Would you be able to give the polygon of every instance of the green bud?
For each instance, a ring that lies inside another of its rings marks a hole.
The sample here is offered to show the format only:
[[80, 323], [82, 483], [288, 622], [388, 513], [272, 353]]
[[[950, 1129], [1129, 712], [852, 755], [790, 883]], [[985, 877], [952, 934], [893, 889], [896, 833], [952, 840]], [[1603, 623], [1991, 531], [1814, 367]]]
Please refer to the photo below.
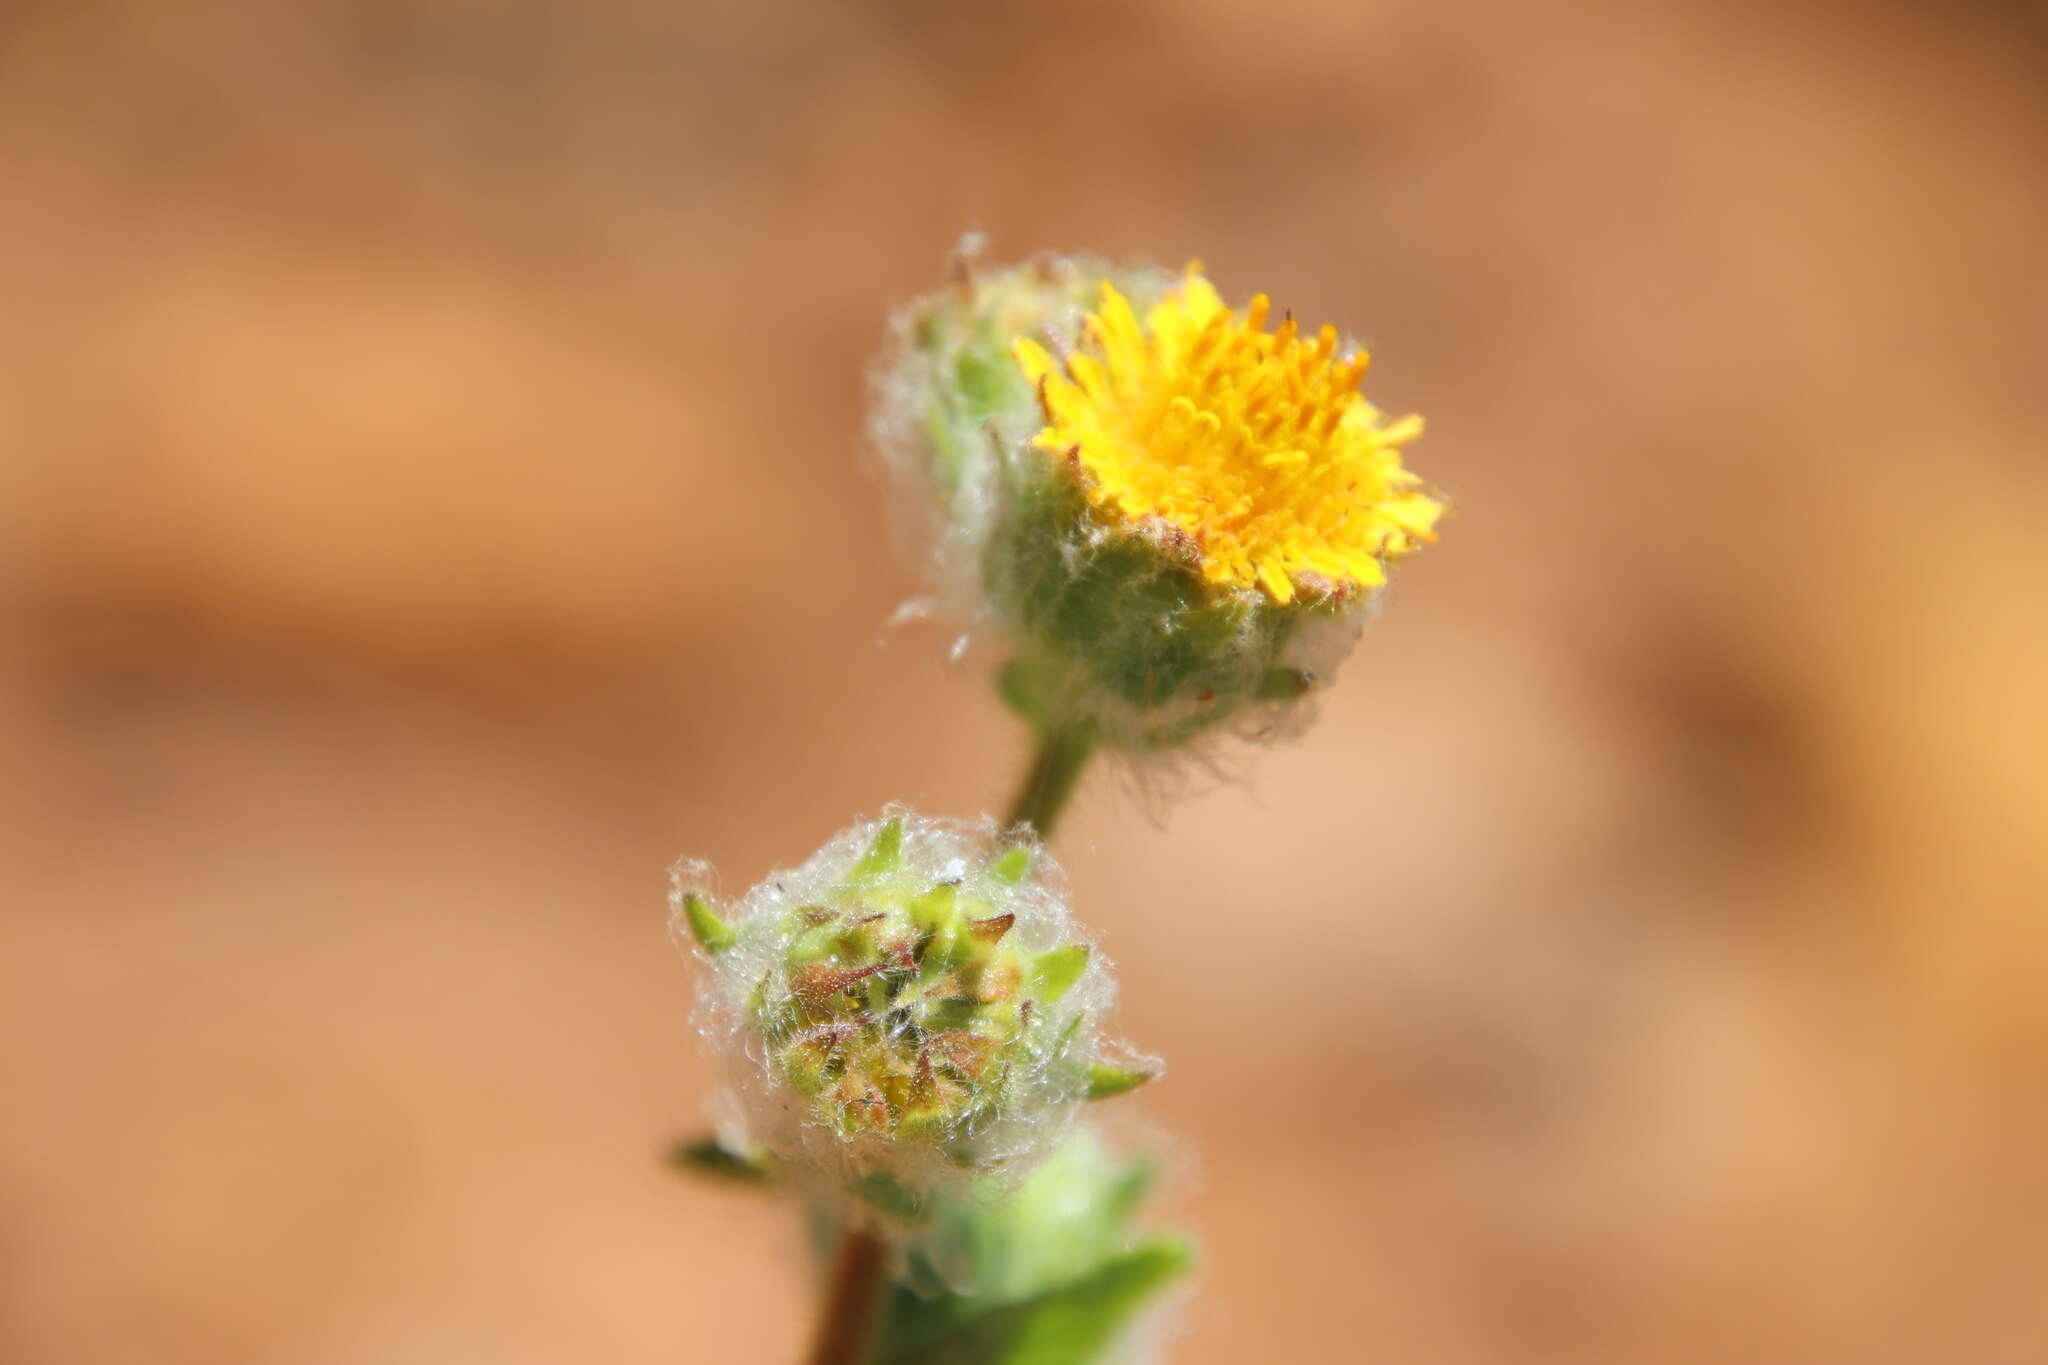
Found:
[[784, 1165], [865, 1204], [877, 1177], [915, 1193], [954, 1179], [1027, 1170], [1080, 1104], [1138, 1083], [1103, 1059], [1097, 1029], [1113, 993], [1105, 968], [1068, 919], [1064, 883], [1051, 857], [998, 831], [991, 820], [970, 824], [894, 815], [843, 833], [800, 868], [776, 874], [733, 905], [714, 908], [703, 893], [709, 870], [679, 866], [674, 901], [679, 927], [701, 946], [712, 973], [704, 995], [705, 1029], [728, 1065], [728, 1102], [746, 1133]]

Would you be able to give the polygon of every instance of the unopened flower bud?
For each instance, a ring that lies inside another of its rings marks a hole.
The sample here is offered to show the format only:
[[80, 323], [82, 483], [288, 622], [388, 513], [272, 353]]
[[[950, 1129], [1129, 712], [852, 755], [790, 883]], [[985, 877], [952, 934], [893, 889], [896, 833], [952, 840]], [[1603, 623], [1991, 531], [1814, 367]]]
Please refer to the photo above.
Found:
[[1157, 1068], [1110, 1060], [1098, 1040], [1098, 1024], [1114, 993], [1106, 968], [1068, 919], [1064, 880], [1049, 856], [1033, 842], [1006, 841], [993, 823], [929, 820], [898, 812], [843, 832], [798, 869], [775, 874], [730, 906], [714, 902], [702, 864], [682, 864], [672, 873], [672, 923], [710, 968], [700, 1010], [704, 1029], [727, 1063], [728, 1103], [743, 1143], [757, 1143], [819, 1187], [913, 1219], [929, 1194], [970, 1176], [1022, 1174], [1055, 1142], [1079, 1104], [1132, 1089]]

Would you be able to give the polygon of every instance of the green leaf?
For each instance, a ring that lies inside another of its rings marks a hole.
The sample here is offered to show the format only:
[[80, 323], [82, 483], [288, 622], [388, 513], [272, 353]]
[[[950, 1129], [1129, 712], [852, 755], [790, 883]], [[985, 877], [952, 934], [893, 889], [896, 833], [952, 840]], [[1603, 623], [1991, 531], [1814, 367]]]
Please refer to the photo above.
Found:
[[1020, 1301], [1072, 1281], [1138, 1241], [1133, 1225], [1157, 1169], [1151, 1158], [1120, 1155], [1107, 1147], [1093, 1127], [1083, 1126], [1017, 1189], [992, 1204], [953, 1200], [938, 1209], [934, 1224], [913, 1250], [912, 1260], [927, 1259], [936, 1285], [995, 1304]]
[[[1155, 1176], [1153, 1160], [1115, 1153], [1092, 1127], [1083, 1125], [1019, 1187], [1000, 1198], [938, 1198], [928, 1209], [929, 1220], [910, 1241], [904, 1271], [884, 1293], [873, 1345], [863, 1365], [1093, 1365], [1104, 1358], [1134, 1317], [1186, 1271], [1192, 1256], [1186, 1242], [1168, 1237], [1139, 1237], [1132, 1226]], [[838, 1219], [815, 1208], [822, 1255], [837, 1236]]]
[[884, 1306], [882, 1323], [867, 1365], [1088, 1365], [1106, 1350], [1142, 1308], [1192, 1268], [1192, 1251], [1184, 1242], [1156, 1238], [1116, 1255], [1076, 1278], [1021, 1301], [985, 1306], [985, 1300], [945, 1294], [927, 1298], [902, 1285], [893, 1288]]
[[690, 892], [684, 899], [685, 918], [693, 935], [706, 952], [715, 954], [730, 948], [736, 939], [734, 932], [718, 914], [709, 902]]
[[1192, 1249], [1178, 1241], [1160, 1240], [1142, 1244], [1071, 1284], [989, 1316], [1001, 1333], [1011, 1338], [999, 1359], [1007, 1365], [1085, 1365], [1103, 1352], [1144, 1305], [1193, 1268]]
[[721, 1180], [763, 1186], [773, 1178], [771, 1172], [763, 1156], [737, 1151], [725, 1146], [713, 1135], [676, 1143], [665, 1156], [668, 1164], [684, 1172]]

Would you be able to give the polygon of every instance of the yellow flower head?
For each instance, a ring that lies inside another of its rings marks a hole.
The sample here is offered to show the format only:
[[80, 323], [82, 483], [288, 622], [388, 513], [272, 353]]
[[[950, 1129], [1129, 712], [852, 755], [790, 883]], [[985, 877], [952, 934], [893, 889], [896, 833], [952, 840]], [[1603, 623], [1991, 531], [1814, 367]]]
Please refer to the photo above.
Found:
[[1170, 526], [1169, 537], [1195, 555], [1204, 580], [1237, 589], [1260, 589], [1276, 603], [1289, 603], [1303, 587], [1319, 595], [1376, 587], [1385, 581], [1385, 564], [1431, 539], [1443, 507], [1400, 462], [1400, 448], [1423, 429], [1415, 415], [1382, 426], [1379, 412], [1356, 391], [1369, 361], [1365, 352], [1339, 356], [1337, 332], [1328, 325], [1306, 340], [1291, 317], [1267, 332], [1270, 300], [1259, 294], [1241, 316], [1228, 308], [1193, 265], [1179, 286], [1140, 319], [1108, 279], [1064, 368], [1032, 338], [1016, 339], [1012, 353], [1037, 392], [1045, 423], [1031, 444], [1077, 465], [1093, 505], [1136, 527]]

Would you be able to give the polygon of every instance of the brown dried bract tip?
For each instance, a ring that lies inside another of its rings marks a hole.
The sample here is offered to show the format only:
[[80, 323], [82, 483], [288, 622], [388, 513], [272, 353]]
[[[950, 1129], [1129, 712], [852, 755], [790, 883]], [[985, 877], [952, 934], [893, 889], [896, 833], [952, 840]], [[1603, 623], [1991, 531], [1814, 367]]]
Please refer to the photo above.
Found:
[[1008, 913], [997, 916], [969, 921], [968, 926], [970, 932], [978, 941], [988, 944], [999, 942], [1014, 924], [1016, 917], [1014, 913]]

